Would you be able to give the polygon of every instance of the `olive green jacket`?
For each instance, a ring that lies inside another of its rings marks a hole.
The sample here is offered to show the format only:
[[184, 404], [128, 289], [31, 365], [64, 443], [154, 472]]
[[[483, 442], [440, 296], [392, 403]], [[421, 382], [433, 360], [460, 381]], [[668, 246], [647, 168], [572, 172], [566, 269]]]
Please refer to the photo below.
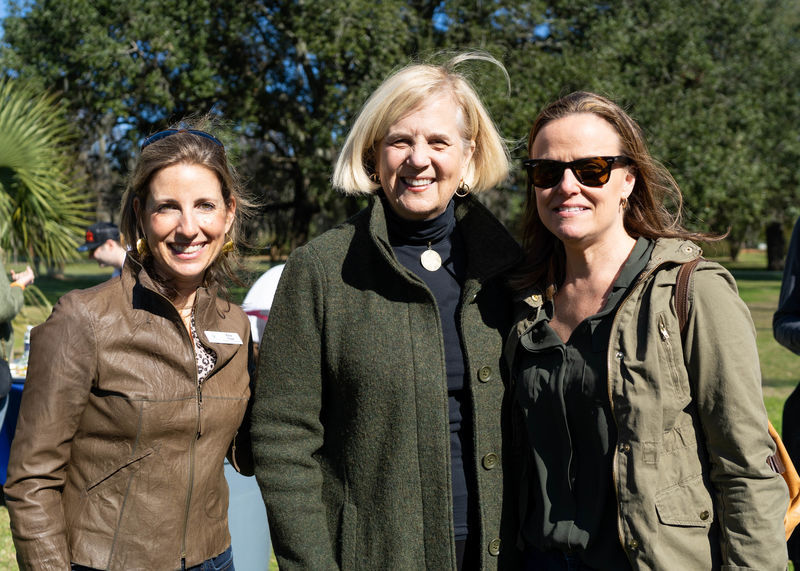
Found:
[[[448, 398], [442, 330], [435, 298], [423, 282], [397, 261], [389, 244], [382, 202], [372, 199], [370, 207], [292, 253], [284, 269], [261, 344], [252, 428], [256, 473], [267, 508], [273, 546], [281, 569], [455, 570], [452, 511]], [[518, 569], [516, 496], [508, 463], [517, 457], [508, 450], [507, 417], [510, 396], [505, 390], [508, 377], [502, 359], [502, 346], [511, 324], [511, 299], [504, 285], [504, 274], [519, 258], [519, 247], [497, 220], [473, 198], [456, 199], [455, 216], [466, 245], [468, 263], [459, 316], [472, 404], [474, 477], [477, 482], [481, 569]]]
[[[732, 570], [737, 569], [785, 570], [787, 559], [783, 520], [788, 501], [787, 487], [780, 476], [771, 471], [765, 459], [774, 453], [761, 390], [761, 377], [753, 325], [748, 309], [739, 297], [733, 277], [716, 262], [702, 261], [693, 274], [689, 315], [683, 343], [675, 310], [673, 292], [680, 264], [700, 256], [700, 249], [690, 242], [662, 238], [656, 243], [651, 260], [626, 298], [620, 303], [612, 327], [607, 357], [609, 397], [619, 437], [613, 461], [613, 477], [617, 491], [619, 539], [634, 569]], [[521, 339], [518, 350], [524, 350], [526, 334], [541, 317], [542, 297], [539, 292], [526, 292], [525, 307], [512, 339]], [[515, 370], [515, 378], [526, 374]]]
[[3, 264], [0, 260], [0, 355], [7, 360], [11, 358], [14, 336], [11, 322], [23, 307], [23, 289], [19, 287], [10, 287], [10, 282]]

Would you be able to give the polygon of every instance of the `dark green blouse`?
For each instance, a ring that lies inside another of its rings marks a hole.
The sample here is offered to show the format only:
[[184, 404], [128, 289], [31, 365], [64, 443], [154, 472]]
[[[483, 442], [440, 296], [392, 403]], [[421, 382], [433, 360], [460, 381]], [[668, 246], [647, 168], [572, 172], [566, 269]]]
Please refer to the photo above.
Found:
[[587, 565], [599, 570], [629, 569], [630, 565], [619, 541], [616, 500], [612, 475], [612, 462], [617, 436], [608, 396], [606, 359], [611, 326], [617, 307], [649, 260], [655, 242], [639, 238], [600, 312], [587, 318], [577, 326], [565, 344], [549, 325], [554, 311], [553, 300], [546, 301], [543, 307], [546, 316], [522, 338], [519, 364], [523, 372], [517, 385], [517, 398], [525, 411], [531, 458], [529, 501], [522, 532], [527, 544], [543, 550], [555, 549], [578, 554]]

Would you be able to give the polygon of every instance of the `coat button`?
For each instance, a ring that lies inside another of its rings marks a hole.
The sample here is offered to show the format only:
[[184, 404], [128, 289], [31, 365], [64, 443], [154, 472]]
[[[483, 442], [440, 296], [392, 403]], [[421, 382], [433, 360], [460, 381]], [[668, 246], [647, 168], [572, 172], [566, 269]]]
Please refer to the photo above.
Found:
[[623, 357], [623, 353], [621, 351], [617, 351], [615, 355], [617, 359], [622, 359]]
[[497, 454], [492, 452], [485, 455], [482, 460], [482, 464], [486, 470], [490, 470], [497, 466], [499, 459]]
[[634, 551], [638, 549], [639, 547], [639, 543], [637, 540], [633, 539], [628, 542], [627, 546], [630, 551]]
[[710, 514], [708, 510], [703, 510], [699, 515], [700, 519], [704, 521], [709, 519], [708, 518], [710, 517]]
[[619, 451], [623, 453], [625, 453], [629, 452], [631, 448], [629, 443], [621, 443], [619, 447]]
[[501, 542], [500, 538], [495, 538], [489, 542], [488, 549], [489, 553], [493, 556], [498, 556], [500, 552]]
[[488, 366], [482, 366], [478, 371], [478, 379], [482, 382], [487, 382], [491, 380], [492, 374], [492, 369]]

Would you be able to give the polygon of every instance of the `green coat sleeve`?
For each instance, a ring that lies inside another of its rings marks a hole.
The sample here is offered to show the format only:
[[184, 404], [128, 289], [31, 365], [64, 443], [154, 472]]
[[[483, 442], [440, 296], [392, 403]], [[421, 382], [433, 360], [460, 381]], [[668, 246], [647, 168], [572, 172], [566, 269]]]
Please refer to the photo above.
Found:
[[783, 520], [788, 503], [787, 487], [780, 476], [771, 471], [765, 459], [774, 453], [774, 445], [768, 433], [766, 412], [763, 401], [760, 369], [754, 327], [748, 308], [739, 297], [733, 277], [718, 264], [702, 264], [695, 273], [685, 343], [685, 356], [690, 377], [695, 380], [696, 400], [710, 462], [710, 476], [716, 491], [723, 569], [782, 570], [786, 568], [787, 557]]
[[273, 547], [280, 569], [338, 569], [323, 497], [323, 469], [316, 455], [323, 445], [324, 429], [320, 419], [324, 378], [322, 333], [324, 329], [326, 279], [320, 263], [310, 246], [295, 250], [285, 267], [274, 300], [260, 348], [251, 430], [256, 474], [267, 509]]

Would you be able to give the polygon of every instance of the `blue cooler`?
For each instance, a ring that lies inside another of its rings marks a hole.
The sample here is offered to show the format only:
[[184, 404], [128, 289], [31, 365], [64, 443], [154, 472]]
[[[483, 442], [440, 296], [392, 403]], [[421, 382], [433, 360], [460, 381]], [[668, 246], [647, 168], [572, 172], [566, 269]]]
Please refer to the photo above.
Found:
[[246, 477], [239, 474], [225, 459], [224, 472], [230, 490], [228, 515], [229, 527], [232, 543], [234, 565], [237, 571], [268, 571], [271, 549], [266, 512], [262, 497], [255, 477]]

